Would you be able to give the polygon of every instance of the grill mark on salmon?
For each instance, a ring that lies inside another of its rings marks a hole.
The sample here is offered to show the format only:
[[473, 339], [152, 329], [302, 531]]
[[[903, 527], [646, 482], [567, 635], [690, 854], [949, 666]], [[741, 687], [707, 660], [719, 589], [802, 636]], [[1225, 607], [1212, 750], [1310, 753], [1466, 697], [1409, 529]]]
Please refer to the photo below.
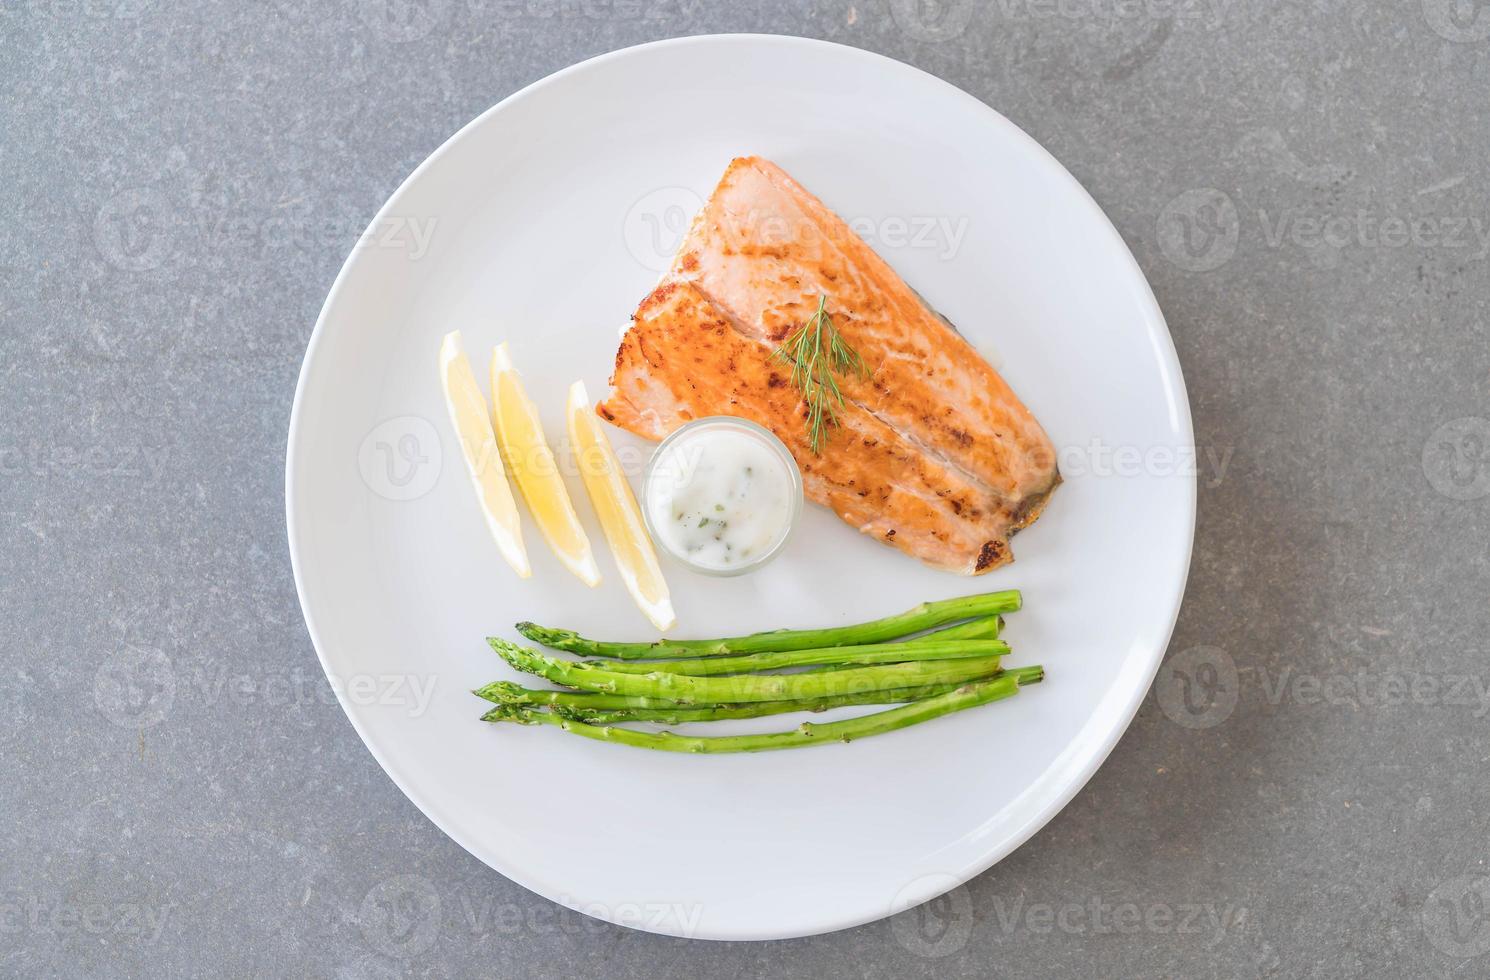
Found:
[[[695, 218], [671, 270], [642, 302], [618, 352], [610, 397], [596, 408], [604, 418], [644, 436], [658, 440], [693, 417], [735, 414], [763, 424], [784, 441], [802, 468], [807, 495], [858, 528], [934, 566], [975, 575], [1012, 560], [1007, 537], [1035, 519], [1059, 480], [1052, 444], [1038, 423], [998, 375], [942, 316], [934, 311], [834, 214], [770, 161], [744, 157], [733, 161], [703, 210]], [[812, 453], [802, 424], [807, 407], [772, 354], [786, 334], [810, 317], [820, 294], [826, 294], [835, 325], [871, 369], [868, 379], [841, 379], [847, 404], [820, 457]]]
[[[715, 414], [735, 414], [759, 422], [781, 438], [801, 466], [806, 493], [862, 531], [885, 540], [931, 564], [966, 571], [967, 559], [989, 540], [1006, 534], [1006, 523], [999, 514], [987, 513], [979, 520], [957, 517], [954, 507], [979, 498], [981, 491], [924, 454], [873, 416], [853, 406], [845, 407], [835, 439], [836, 453], [813, 456], [803, 426], [804, 404], [794, 387], [770, 384], [770, 377], [781, 372], [770, 347], [736, 332], [700, 292], [688, 283], [664, 283], [645, 299], [622, 347], [616, 379], [617, 395], [604, 403], [618, 425], [657, 440], [687, 419]], [[735, 362], [735, 372], [709, 370], [709, 365]], [[672, 352], [653, 362], [647, 352]], [[666, 375], [660, 386], [653, 381], [658, 374]]]

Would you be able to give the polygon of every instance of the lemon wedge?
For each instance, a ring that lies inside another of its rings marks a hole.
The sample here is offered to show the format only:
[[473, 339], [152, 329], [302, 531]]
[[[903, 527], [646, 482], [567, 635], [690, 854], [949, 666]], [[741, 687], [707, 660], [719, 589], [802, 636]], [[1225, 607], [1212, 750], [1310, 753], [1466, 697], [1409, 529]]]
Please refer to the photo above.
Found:
[[504, 342], [494, 349], [491, 368], [492, 414], [493, 425], [502, 454], [518, 485], [533, 517], [543, 535], [563, 565], [591, 587], [599, 586], [601, 577], [588, 540], [580, 524], [552, 453], [546, 441], [537, 409], [525, 391]]
[[530, 577], [531, 569], [522, 538], [519, 517], [498, 450], [486, 400], [479, 389], [473, 369], [464, 350], [461, 334], [458, 330], [444, 336], [439, 355], [441, 381], [449, 414], [475, 487], [481, 508], [501, 554], [522, 579]]
[[593, 411], [583, 381], [577, 381], [570, 388], [567, 406], [568, 435], [585, 485], [626, 586], [638, 606], [660, 631], [671, 629], [676, 623], [676, 618], [651, 539], [647, 533], [638, 504], [614, 451]]

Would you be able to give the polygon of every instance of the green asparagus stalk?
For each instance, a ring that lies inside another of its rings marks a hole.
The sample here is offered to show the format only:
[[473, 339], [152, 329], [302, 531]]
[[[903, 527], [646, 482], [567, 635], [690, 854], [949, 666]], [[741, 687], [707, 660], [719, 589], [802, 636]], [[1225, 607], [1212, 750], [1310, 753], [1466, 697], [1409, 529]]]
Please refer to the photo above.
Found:
[[1005, 624], [1003, 616], [992, 615], [982, 617], [952, 626], [937, 629], [906, 640], [896, 641], [903, 642], [944, 640], [999, 639]]
[[[508, 703], [532, 705], [565, 706], [592, 712], [602, 710], [631, 710], [671, 712], [679, 707], [677, 703], [667, 699], [568, 691], [531, 689], [508, 681], [497, 681], [472, 692], [479, 697], [498, 704]], [[1005, 624], [1002, 616], [988, 616], [923, 634], [914, 641], [964, 639], [996, 639]], [[610, 669], [634, 666], [625, 661], [601, 661]], [[871, 700], [878, 695], [869, 691], [869, 699], [845, 703], [867, 704], [892, 703]], [[923, 697], [945, 692], [941, 690], [924, 689]], [[817, 708], [784, 709], [780, 710], [822, 710]]]
[[500, 705], [549, 706], [581, 707], [589, 710], [602, 709], [661, 709], [678, 707], [678, 703], [668, 699], [583, 692], [530, 689], [509, 681], [498, 681], [486, 685], [472, 692], [477, 696]]
[[[822, 665], [830, 669], [861, 665], [924, 659], [949, 659], [953, 656], [976, 655], [976, 651], [964, 654], [898, 656], [893, 648], [952, 640], [996, 640], [1003, 627], [1003, 616], [988, 616], [950, 627], [922, 634], [911, 639], [852, 647], [831, 647], [816, 651], [791, 651], [718, 657], [642, 661], [590, 660], [581, 663], [627, 673], [647, 673], [656, 670], [702, 676], [775, 669], [799, 665]], [[883, 651], [883, 655], [872, 658], [848, 657], [848, 651]], [[805, 659], [822, 654], [824, 659]], [[782, 662], [771, 662], [780, 657]]]
[[[585, 691], [534, 689], [506, 681], [497, 681], [471, 691], [477, 696], [494, 704], [562, 709], [580, 720], [594, 720], [602, 715], [616, 715], [601, 720], [612, 721], [626, 720], [619, 716], [635, 715], [635, 720], [668, 720], [681, 710], [695, 711], [716, 708], [759, 712], [737, 717], [754, 717], [790, 711], [819, 711], [838, 706], [899, 703], [944, 693], [957, 685], [953, 683], [914, 687], [896, 690], [859, 692], [798, 701], [760, 702], [746, 704], [684, 705], [668, 699], [607, 694]], [[1009, 673], [1036, 671], [1038, 668], [1019, 668]], [[1036, 676], [1023, 679], [1021, 683], [1032, 683], [1040, 679]]]
[[928, 684], [969, 681], [994, 675], [1000, 666], [998, 656], [960, 658], [955, 660], [901, 663], [808, 673], [719, 677], [700, 677], [662, 672], [626, 674], [551, 657], [498, 638], [487, 638], [493, 649], [515, 668], [538, 675], [563, 686], [609, 694], [664, 698], [682, 703], [722, 703], [804, 699], [834, 694], [893, 689]]
[[[754, 718], [794, 712], [818, 712], [842, 706], [883, 705], [911, 702], [946, 693], [960, 686], [954, 683], [886, 691], [876, 691], [796, 701], [774, 701], [727, 705], [679, 706], [668, 708], [645, 708], [598, 710], [583, 705], [553, 707], [554, 712], [562, 717], [591, 724], [609, 724], [635, 722], [675, 725], [685, 723]], [[1006, 670], [999, 674], [1014, 676], [1021, 687], [1043, 680], [1043, 668], [1035, 666]]]
[[[936, 640], [969, 640], [998, 639], [1005, 625], [1003, 616], [988, 616], [924, 633], [912, 637], [890, 642], [894, 644], [915, 643]], [[810, 669], [839, 670], [854, 666], [855, 664], [828, 665]]]
[[997, 640], [918, 640], [901, 643], [890, 643], [679, 660], [622, 662], [598, 660], [580, 662], [586, 666], [599, 667], [616, 672], [642, 674], [660, 671], [695, 676], [709, 676], [763, 671], [814, 665], [864, 665], [951, 659], [980, 656], [1006, 655], [1009, 651], [1008, 643]]
[[[760, 717], [798, 711], [818, 712], [840, 706], [889, 704], [909, 702], [944, 693], [958, 687], [956, 682], [883, 691], [873, 691], [820, 697], [811, 699], [711, 705], [707, 704], [686, 705], [654, 699], [627, 698], [583, 692], [532, 692], [539, 695], [564, 694], [564, 700], [550, 702], [546, 699], [525, 702], [518, 700], [497, 701], [499, 708], [531, 708], [546, 707], [564, 717], [584, 722], [605, 724], [634, 721], [674, 724], [688, 722]], [[659, 706], [610, 708], [587, 702], [587, 697], [602, 700], [650, 701]], [[510, 716], [493, 709], [482, 720], [494, 721], [511, 720]]]
[[598, 726], [568, 719], [540, 709], [512, 706], [494, 709], [511, 715], [511, 720], [521, 723], [551, 725], [584, 737], [655, 750], [702, 754], [761, 751], [794, 748], [836, 742], [844, 742], [900, 729], [951, 713], [1012, 696], [1018, 691], [1018, 679], [1011, 674], [963, 684], [948, 692], [898, 707], [847, 720], [819, 724], [805, 723], [790, 731], [765, 734], [721, 736], [686, 736], [668, 732], [645, 732], [611, 726]]
[[670, 709], [639, 709], [593, 710], [582, 708], [559, 707], [552, 710], [561, 717], [590, 724], [609, 724], [639, 722], [673, 725], [687, 723], [756, 718], [801, 711], [817, 713], [836, 707], [858, 705], [887, 705], [912, 702], [951, 691], [961, 685], [951, 683], [879, 692], [877, 691], [792, 701], [772, 701], [726, 705], [710, 705], [680, 706]]
[[698, 640], [665, 640], [633, 643], [601, 641], [584, 638], [570, 630], [545, 627], [528, 622], [517, 623], [516, 629], [526, 638], [549, 647], [585, 655], [622, 659], [663, 659], [770, 652], [877, 643], [965, 619], [992, 616], [1020, 609], [1021, 595], [1016, 589], [923, 603], [905, 612], [857, 625], [809, 630], [778, 630], [739, 637]]

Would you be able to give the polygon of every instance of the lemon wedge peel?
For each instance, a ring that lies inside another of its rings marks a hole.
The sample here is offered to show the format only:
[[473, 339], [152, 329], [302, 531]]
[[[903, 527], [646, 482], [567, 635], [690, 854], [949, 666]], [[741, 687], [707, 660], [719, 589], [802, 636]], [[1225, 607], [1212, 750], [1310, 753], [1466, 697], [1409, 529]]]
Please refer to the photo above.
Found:
[[676, 626], [676, 617], [651, 538], [647, 533], [637, 501], [613, 448], [594, 413], [583, 382], [577, 380], [570, 388], [567, 406], [568, 434], [578, 467], [625, 586], [637, 605], [660, 632]]
[[441, 383], [449, 416], [475, 489], [479, 506], [500, 553], [520, 578], [530, 578], [531, 568], [522, 537], [520, 519], [501, 459], [486, 400], [479, 389], [473, 369], [465, 352], [460, 330], [446, 334], [442, 342], [439, 357]]
[[566, 568], [592, 588], [600, 584], [601, 576], [588, 539], [579, 521], [552, 452], [546, 440], [537, 408], [528, 396], [512, 363], [507, 344], [503, 342], [494, 348], [491, 367], [492, 425], [502, 457], [519, 488], [535, 523], [555, 554]]

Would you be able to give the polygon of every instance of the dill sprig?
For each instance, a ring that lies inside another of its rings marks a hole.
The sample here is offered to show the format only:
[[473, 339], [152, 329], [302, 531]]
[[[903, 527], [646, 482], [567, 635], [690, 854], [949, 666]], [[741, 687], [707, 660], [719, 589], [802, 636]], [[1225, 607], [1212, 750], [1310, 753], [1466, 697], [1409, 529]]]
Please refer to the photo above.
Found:
[[839, 424], [839, 411], [845, 403], [836, 375], [850, 373], [867, 379], [869, 372], [860, 355], [843, 338], [836, 328], [827, 309], [827, 296], [820, 295], [817, 310], [804, 324], [792, 332], [773, 355], [792, 366], [791, 382], [802, 394], [808, 409], [806, 424], [810, 446], [814, 454], [819, 454], [828, 437], [828, 428]]

